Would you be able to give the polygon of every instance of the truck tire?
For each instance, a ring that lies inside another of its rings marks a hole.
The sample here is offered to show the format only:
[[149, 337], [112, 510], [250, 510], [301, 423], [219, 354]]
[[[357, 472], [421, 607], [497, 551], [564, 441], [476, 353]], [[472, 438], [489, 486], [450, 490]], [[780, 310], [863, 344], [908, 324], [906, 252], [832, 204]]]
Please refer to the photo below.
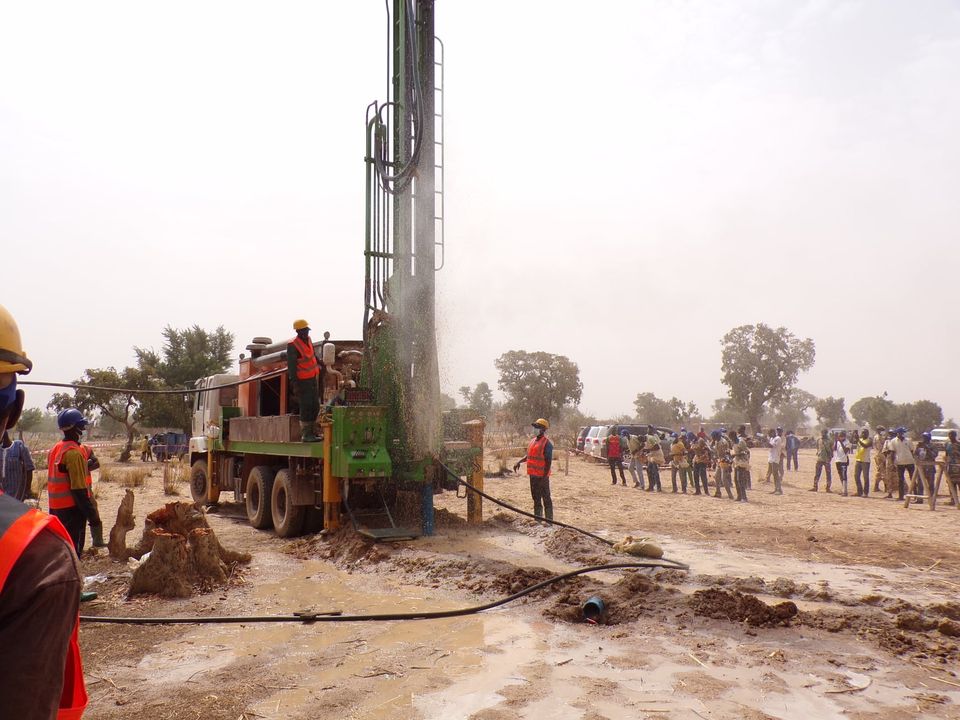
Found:
[[207, 465], [206, 460], [197, 460], [191, 465], [190, 472], [190, 486], [191, 496], [193, 500], [197, 505], [204, 506], [207, 504], [208, 495], [207, 480]]
[[274, 478], [274, 470], [267, 466], [256, 466], [251, 471], [247, 482], [246, 493], [246, 507], [248, 520], [253, 527], [259, 529], [269, 529], [273, 524], [271, 509], [271, 500]]
[[281, 469], [276, 473], [271, 494], [271, 509], [275, 531], [278, 536], [283, 538], [296, 537], [303, 534], [306, 512], [306, 506], [293, 505], [293, 497], [292, 478], [288, 469]]

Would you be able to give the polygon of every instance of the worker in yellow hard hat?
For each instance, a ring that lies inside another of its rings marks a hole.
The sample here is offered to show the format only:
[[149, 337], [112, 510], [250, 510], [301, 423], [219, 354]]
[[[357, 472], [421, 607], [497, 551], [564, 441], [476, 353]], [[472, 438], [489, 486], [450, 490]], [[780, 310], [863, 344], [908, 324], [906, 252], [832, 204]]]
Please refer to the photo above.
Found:
[[298, 319], [292, 324], [297, 335], [288, 343], [287, 350], [288, 380], [296, 395], [299, 406], [302, 442], [312, 442], [320, 440], [316, 433], [316, 421], [319, 414], [319, 385], [320, 363], [311, 339], [309, 323], [303, 319]]
[[529, 444], [527, 454], [515, 464], [514, 471], [518, 472], [521, 464], [525, 462], [530, 482], [531, 495], [534, 503], [534, 514], [537, 518], [541, 518], [545, 515], [547, 520], [553, 521], [553, 509], [549, 481], [552, 462], [553, 444], [547, 437], [545, 433], [549, 428], [549, 422], [544, 418], [539, 418], [531, 424], [534, 429], [534, 437]]
[[[80, 718], [87, 703], [78, 637], [79, 618], [78, 613], [82, 587], [79, 567], [71, 537], [57, 518], [30, 507], [0, 491], [0, 619], [0, 664], [11, 671], [0, 672], [0, 696], [3, 700], [3, 717], [30, 718]], [[17, 422], [24, 403], [24, 392], [17, 388], [17, 375], [27, 374], [33, 367], [23, 350], [18, 327], [10, 313], [0, 305], [0, 437]]]

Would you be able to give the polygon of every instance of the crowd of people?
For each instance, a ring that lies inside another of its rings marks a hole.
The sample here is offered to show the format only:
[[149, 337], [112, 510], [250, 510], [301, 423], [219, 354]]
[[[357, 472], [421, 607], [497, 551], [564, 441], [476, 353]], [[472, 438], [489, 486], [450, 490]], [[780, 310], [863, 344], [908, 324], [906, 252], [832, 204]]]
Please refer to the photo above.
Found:
[[[747, 491], [752, 490], [751, 451], [767, 452], [767, 467], [764, 482], [773, 482], [771, 494], [782, 495], [785, 470], [799, 471], [800, 440], [793, 432], [773, 427], [765, 435], [748, 438], [745, 426], [729, 431], [721, 429], [706, 433], [702, 427], [695, 433], [684, 428], [669, 436], [669, 460], [665, 455], [661, 436], [651, 424], [645, 433], [630, 434], [625, 429], [609, 435], [603, 442], [613, 484], [627, 485], [625, 470], [631, 474], [634, 488], [651, 492], [662, 492], [661, 469], [669, 469], [672, 493], [687, 493], [689, 487], [695, 495], [710, 495], [710, 479], [713, 486], [713, 495], [747, 503]], [[960, 446], [956, 431], [951, 431], [940, 458], [929, 432], [922, 433], [918, 442], [912, 444], [906, 437], [907, 428], [899, 427], [889, 431], [881, 425], [873, 435], [867, 428], [847, 435], [846, 430], [833, 434], [824, 429], [817, 441], [812, 493], [820, 490], [820, 478], [825, 477], [825, 492], [833, 492], [834, 469], [841, 496], [849, 496], [848, 473], [851, 458], [854, 464], [853, 477], [856, 497], [869, 497], [871, 490], [871, 465], [875, 466], [873, 491], [878, 494], [882, 484], [886, 499], [896, 497], [902, 501], [911, 495], [916, 503], [934, 486], [937, 460], [943, 459], [950, 483], [960, 483]]]

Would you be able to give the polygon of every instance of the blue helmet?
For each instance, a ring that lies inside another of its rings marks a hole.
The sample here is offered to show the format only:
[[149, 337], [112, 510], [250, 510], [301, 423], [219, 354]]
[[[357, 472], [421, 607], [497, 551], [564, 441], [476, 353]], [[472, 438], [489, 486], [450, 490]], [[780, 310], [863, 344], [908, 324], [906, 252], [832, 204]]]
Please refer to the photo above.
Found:
[[930, 442], [932, 439], [932, 434], [929, 432], [922, 432], [922, 437], [925, 441]]
[[82, 430], [87, 425], [88, 421], [78, 409], [74, 408], [69, 408], [60, 412], [57, 417], [57, 421], [58, 427], [62, 430], [66, 430], [74, 427], [78, 427]]

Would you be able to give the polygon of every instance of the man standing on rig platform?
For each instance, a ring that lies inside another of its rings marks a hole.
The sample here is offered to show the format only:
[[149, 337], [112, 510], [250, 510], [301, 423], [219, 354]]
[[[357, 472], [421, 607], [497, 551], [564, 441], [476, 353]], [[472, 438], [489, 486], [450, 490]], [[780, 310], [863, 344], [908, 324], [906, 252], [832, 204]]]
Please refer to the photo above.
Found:
[[521, 464], [526, 462], [534, 508], [534, 514], [539, 519], [545, 515], [547, 520], [553, 520], [553, 509], [550, 491], [549, 477], [552, 463], [553, 445], [544, 432], [549, 428], [549, 422], [543, 418], [539, 418], [532, 424], [535, 434], [534, 438], [529, 445], [527, 454], [514, 465], [514, 472], [518, 472]]
[[299, 406], [302, 442], [314, 442], [320, 439], [316, 434], [316, 421], [319, 414], [319, 380], [320, 365], [316, 352], [309, 334], [310, 330], [308, 322], [303, 319], [298, 319], [292, 324], [296, 334], [287, 347], [288, 378], [291, 386], [295, 391]]

